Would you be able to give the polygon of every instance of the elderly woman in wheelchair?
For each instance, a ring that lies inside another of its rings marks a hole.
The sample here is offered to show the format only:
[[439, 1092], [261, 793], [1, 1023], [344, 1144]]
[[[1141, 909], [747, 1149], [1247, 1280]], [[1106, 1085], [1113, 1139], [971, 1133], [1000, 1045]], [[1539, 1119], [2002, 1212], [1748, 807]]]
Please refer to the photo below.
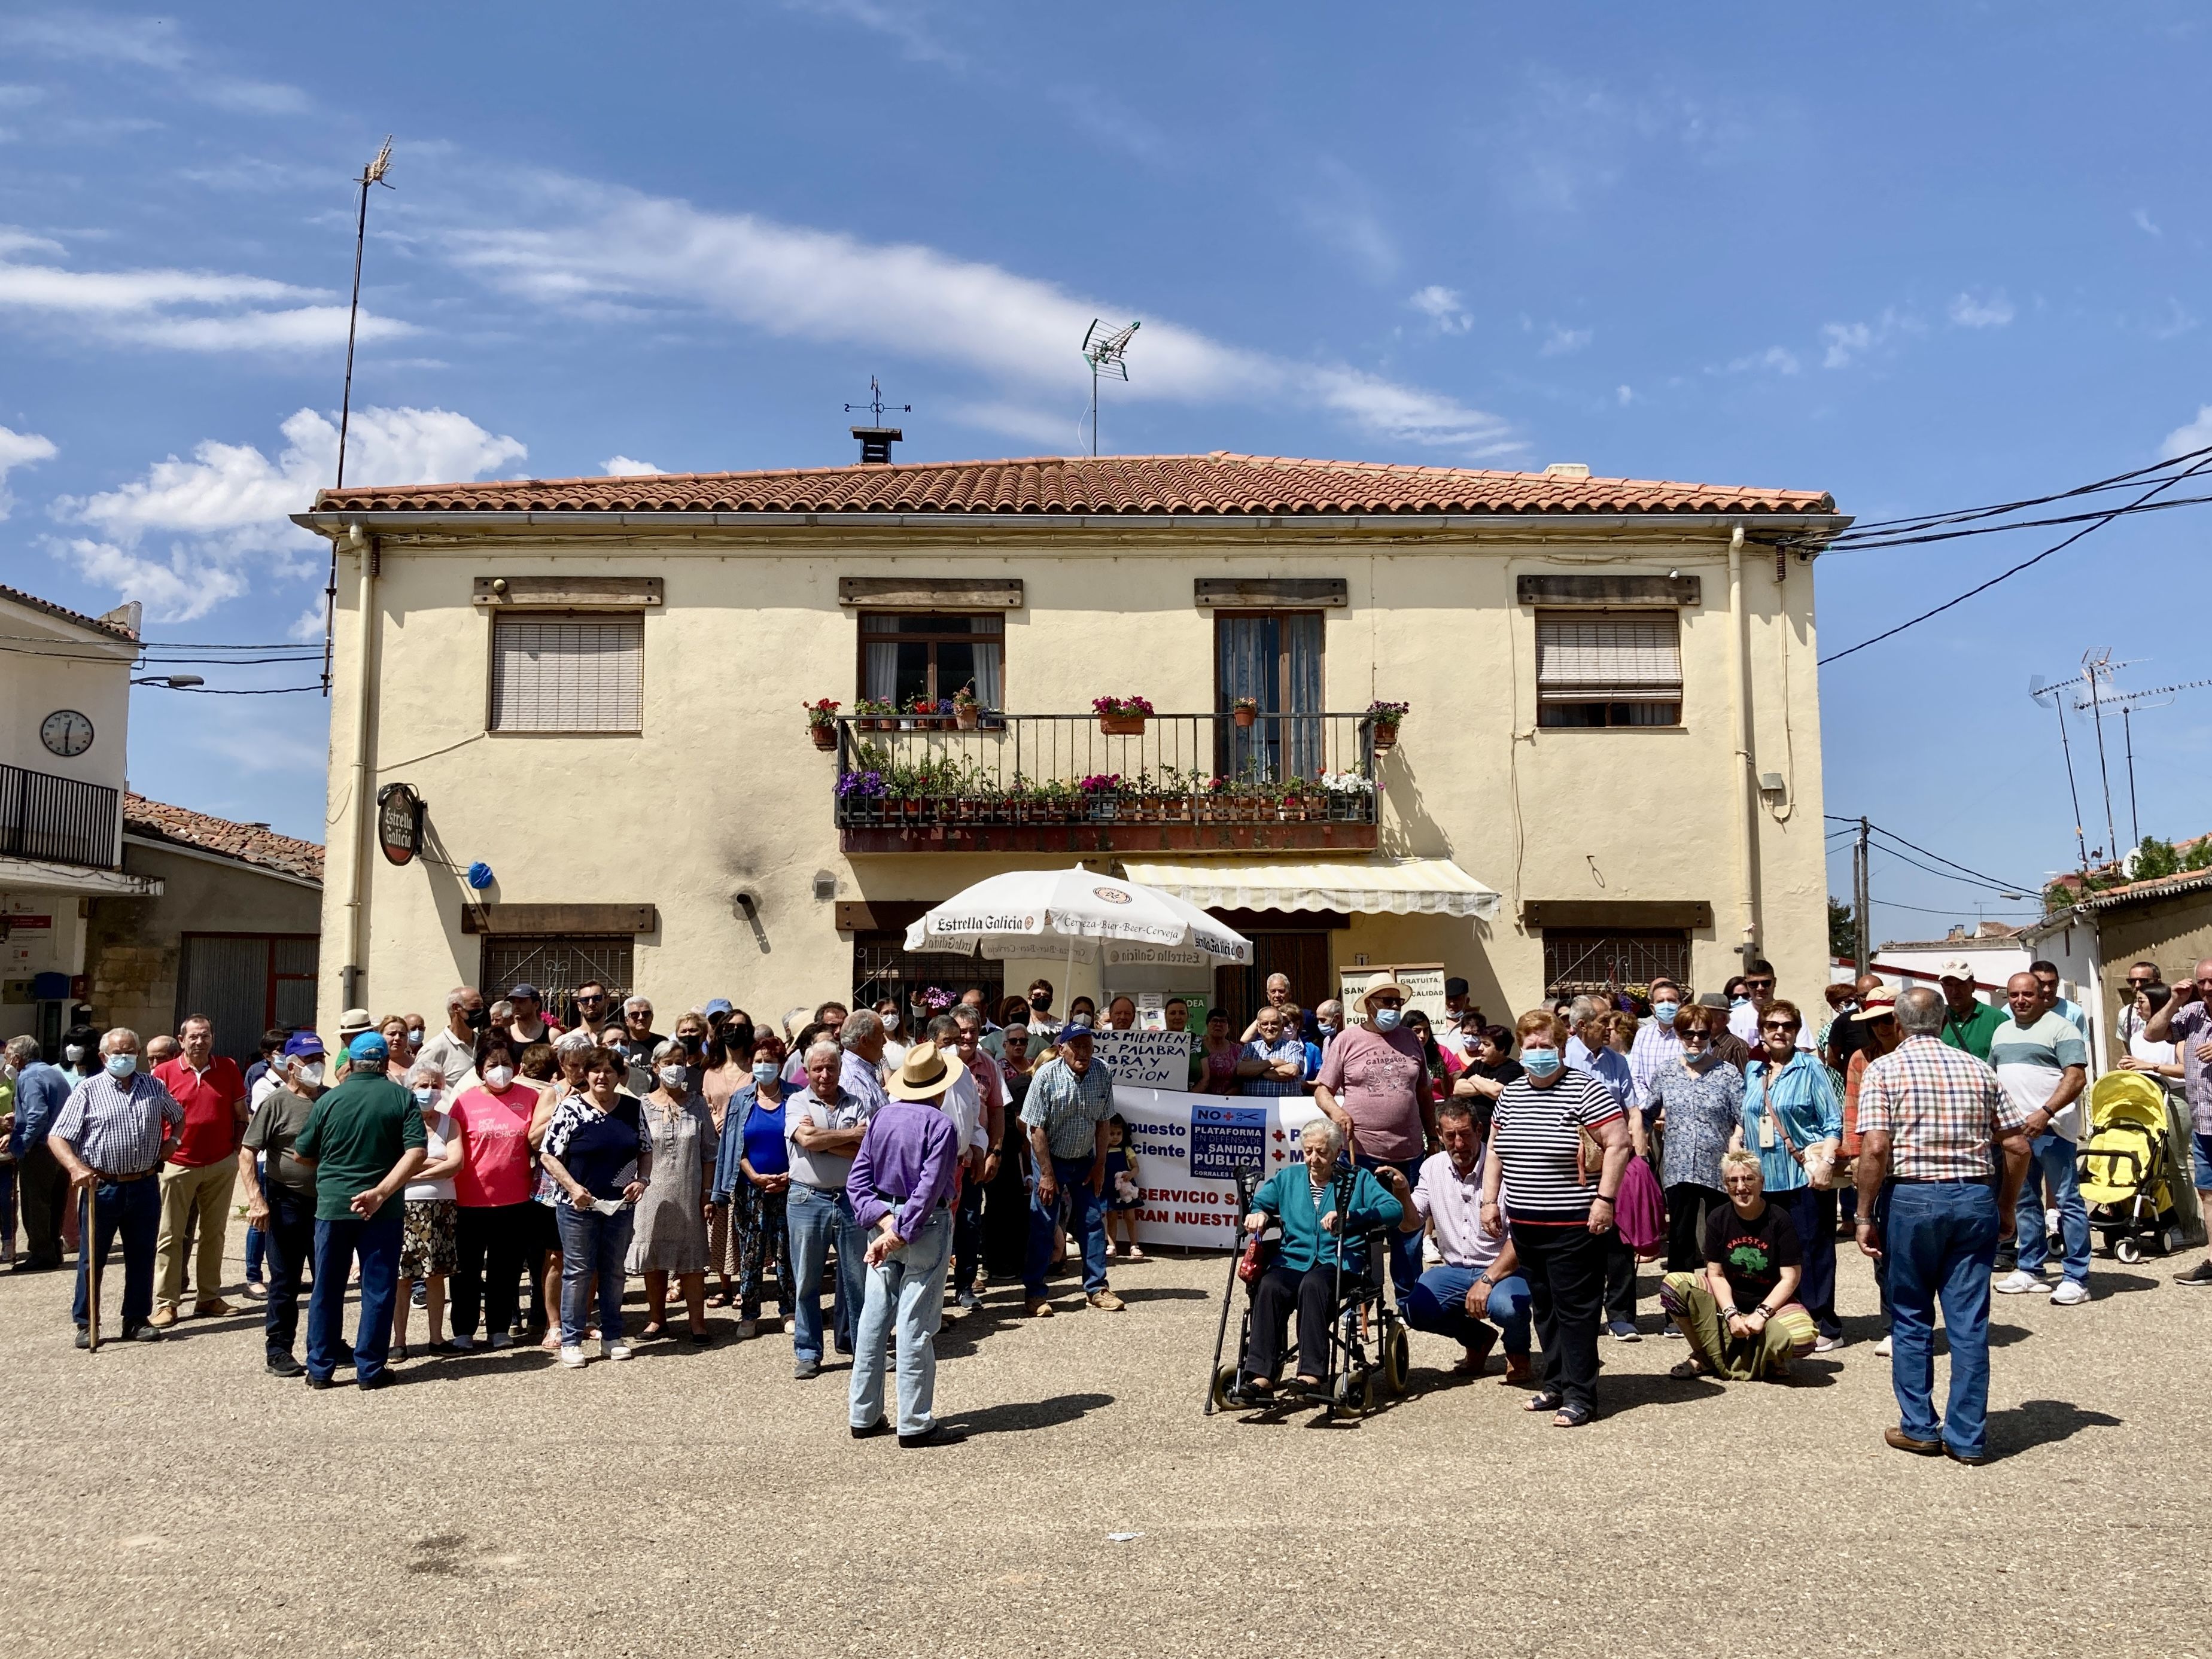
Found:
[[[1301, 1134], [1302, 1163], [1284, 1167], [1259, 1187], [1243, 1224], [1255, 1237], [1280, 1228], [1264, 1271], [1252, 1285], [1243, 1358], [1224, 1403], [1249, 1409], [1289, 1399], [1328, 1398], [1337, 1344], [1346, 1349], [1339, 1392], [1365, 1387], [1368, 1370], [1360, 1312], [1371, 1308], [1383, 1327], [1378, 1337], [1386, 1373], [1396, 1365], [1391, 1385], [1402, 1387], [1407, 1340], [1370, 1271], [1373, 1236], [1400, 1227], [1413, 1211], [1404, 1176], [1388, 1166], [1375, 1173], [1340, 1164], [1342, 1134], [1330, 1121], [1309, 1121]], [[1277, 1382], [1286, 1357], [1285, 1344], [1292, 1312], [1297, 1318], [1297, 1372], [1287, 1384]]]

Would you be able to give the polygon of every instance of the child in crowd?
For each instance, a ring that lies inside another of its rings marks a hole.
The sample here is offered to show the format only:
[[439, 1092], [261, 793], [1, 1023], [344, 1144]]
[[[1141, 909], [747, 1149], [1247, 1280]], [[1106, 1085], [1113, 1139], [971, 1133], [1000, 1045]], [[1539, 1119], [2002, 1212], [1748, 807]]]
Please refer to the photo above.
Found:
[[1109, 1139], [1106, 1164], [1108, 1207], [1105, 1220], [1108, 1255], [1116, 1255], [1116, 1227], [1126, 1242], [1126, 1249], [1119, 1252], [1131, 1261], [1143, 1261], [1146, 1255], [1135, 1238], [1136, 1215], [1141, 1199], [1133, 1153], [1129, 1145], [1127, 1124], [1117, 1113], [1109, 1120]]

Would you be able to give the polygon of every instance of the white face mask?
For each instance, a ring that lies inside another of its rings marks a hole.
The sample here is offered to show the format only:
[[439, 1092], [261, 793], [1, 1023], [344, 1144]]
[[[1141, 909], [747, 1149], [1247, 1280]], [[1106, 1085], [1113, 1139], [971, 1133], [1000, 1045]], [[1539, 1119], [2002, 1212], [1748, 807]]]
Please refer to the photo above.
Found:
[[660, 1081], [670, 1091], [680, 1091], [688, 1082], [688, 1072], [684, 1066], [678, 1065], [669, 1065], [659, 1067], [658, 1074]]
[[301, 1081], [308, 1087], [318, 1087], [322, 1085], [325, 1073], [324, 1062], [317, 1061], [301, 1066]]
[[884, 1012], [880, 1017], [884, 1030], [888, 1033], [896, 1035], [900, 1026], [900, 1016], [895, 1012]]
[[489, 1088], [495, 1091], [503, 1091], [514, 1082], [515, 1073], [510, 1066], [493, 1066], [484, 1073], [484, 1081]]

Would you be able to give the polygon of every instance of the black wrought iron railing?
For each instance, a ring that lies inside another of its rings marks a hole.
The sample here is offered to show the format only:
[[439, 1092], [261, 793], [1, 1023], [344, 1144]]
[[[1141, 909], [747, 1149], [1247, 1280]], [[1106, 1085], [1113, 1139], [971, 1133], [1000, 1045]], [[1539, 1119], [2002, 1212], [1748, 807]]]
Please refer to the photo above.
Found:
[[0, 854], [100, 868], [116, 868], [119, 863], [120, 794], [116, 790], [77, 780], [0, 763]]
[[1093, 715], [970, 714], [967, 716], [867, 715], [837, 719], [836, 824], [849, 830], [957, 823], [997, 827], [1183, 823], [1248, 825], [1303, 823], [1372, 825], [1376, 822], [1376, 730], [1365, 714], [1158, 714], [1116, 724]]

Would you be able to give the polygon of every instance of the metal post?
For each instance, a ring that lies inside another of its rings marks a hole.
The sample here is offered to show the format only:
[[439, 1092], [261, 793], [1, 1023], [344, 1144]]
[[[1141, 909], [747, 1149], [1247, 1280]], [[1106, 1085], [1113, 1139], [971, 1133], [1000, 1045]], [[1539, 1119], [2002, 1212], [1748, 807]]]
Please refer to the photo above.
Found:
[[2063, 716], [2063, 697], [2054, 691], [2053, 706], [2057, 712], [2062, 737], [2062, 747], [2069, 787], [2069, 798], [2074, 808], [2080, 870], [2086, 873], [2087, 867], [2086, 840], [2081, 825], [2077, 789], [2070, 757], [2070, 744]]
[[2142, 841], [2137, 810], [2136, 786], [2132, 752], [2131, 727], [2131, 708], [2124, 702], [2122, 711], [2125, 744], [2129, 800], [2131, 824], [2131, 844], [2139, 848]]
[[1856, 967], [1859, 976], [1867, 975], [1869, 967], [1869, 819], [1862, 816], [1854, 847], [1853, 892]]
[[2117, 862], [2120, 856], [2117, 842], [2116, 826], [2112, 813], [2112, 797], [2101, 724], [2101, 677], [2099, 665], [2092, 665], [2089, 672], [2093, 718], [2107, 823], [2108, 836], [2106, 850], [2108, 858]]

